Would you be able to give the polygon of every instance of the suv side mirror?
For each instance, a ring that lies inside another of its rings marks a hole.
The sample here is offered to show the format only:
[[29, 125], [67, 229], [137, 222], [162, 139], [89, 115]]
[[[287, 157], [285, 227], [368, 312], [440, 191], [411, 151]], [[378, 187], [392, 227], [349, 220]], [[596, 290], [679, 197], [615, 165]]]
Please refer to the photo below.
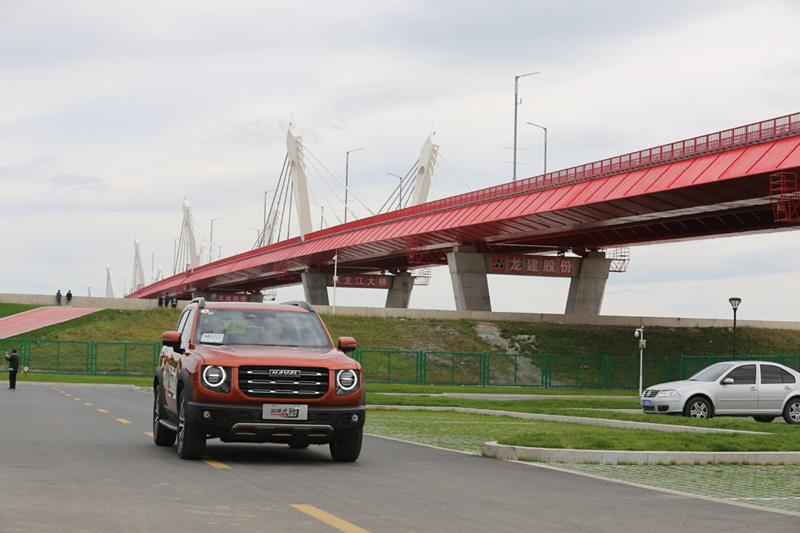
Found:
[[352, 352], [356, 350], [356, 340], [352, 337], [339, 337], [337, 340], [337, 348], [341, 351], [345, 353]]
[[169, 347], [178, 352], [182, 351], [181, 350], [181, 333], [177, 331], [167, 331], [162, 334], [162, 345]]

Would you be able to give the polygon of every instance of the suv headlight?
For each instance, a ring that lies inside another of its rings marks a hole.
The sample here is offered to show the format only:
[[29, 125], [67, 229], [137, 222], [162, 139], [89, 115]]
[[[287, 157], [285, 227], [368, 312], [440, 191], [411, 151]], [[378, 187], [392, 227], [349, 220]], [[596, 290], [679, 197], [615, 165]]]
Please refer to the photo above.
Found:
[[659, 398], [670, 398], [680, 396], [680, 394], [677, 390], [671, 389], [667, 389], [669, 390], [663, 390], [658, 393], [656, 397]]
[[358, 389], [359, 383], [359, 373], [353, 369], [346, 369], [344, 370], [338, 370], [335, 375], [336, 387], [336, 395], [346, 395], [351, 393]]
[[230, 372], [226, 367], [218, 366], [204, 366], [202, 372], [202, 385], [217, 392], [230, 392]]

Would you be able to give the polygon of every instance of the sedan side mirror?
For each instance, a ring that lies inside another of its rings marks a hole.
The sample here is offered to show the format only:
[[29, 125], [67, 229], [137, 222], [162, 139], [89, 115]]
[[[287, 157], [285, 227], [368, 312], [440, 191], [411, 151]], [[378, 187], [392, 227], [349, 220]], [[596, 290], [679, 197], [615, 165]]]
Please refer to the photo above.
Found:
[[722, 380], [724, 381], [720, 382], [724, 385], [730, 385], [735, 383], [734, 379], [729, 377]]

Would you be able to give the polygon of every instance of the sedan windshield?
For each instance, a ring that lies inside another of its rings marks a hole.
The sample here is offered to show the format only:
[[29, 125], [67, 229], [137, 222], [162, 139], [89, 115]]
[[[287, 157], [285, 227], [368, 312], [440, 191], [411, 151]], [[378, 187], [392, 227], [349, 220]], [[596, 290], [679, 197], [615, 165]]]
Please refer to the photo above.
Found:
[[238, 309], [207, 309], [201, 309], [195, 335], [196, 342], [206, 344], [285, 346], [316, 348], [332, 348], [330, 340], [316, 314], [289, 311]]
[[734, 365], [723, 363], [718, 363], [707, 367], [688, 379], [692, 381], [705, 381], [710, 382], [715, 380], [730, 369]]

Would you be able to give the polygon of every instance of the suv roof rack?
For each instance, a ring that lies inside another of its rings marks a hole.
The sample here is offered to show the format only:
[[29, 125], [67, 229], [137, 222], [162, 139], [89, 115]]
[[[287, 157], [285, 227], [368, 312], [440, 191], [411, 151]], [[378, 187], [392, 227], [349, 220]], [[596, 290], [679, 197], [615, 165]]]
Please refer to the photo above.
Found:
[[295, 300], [293, 301], [282, 302], [282, 305], [289, 305], [303, 308], [308, 311], [316, 314], [315, 309], [308, 302], [304, 301]]

